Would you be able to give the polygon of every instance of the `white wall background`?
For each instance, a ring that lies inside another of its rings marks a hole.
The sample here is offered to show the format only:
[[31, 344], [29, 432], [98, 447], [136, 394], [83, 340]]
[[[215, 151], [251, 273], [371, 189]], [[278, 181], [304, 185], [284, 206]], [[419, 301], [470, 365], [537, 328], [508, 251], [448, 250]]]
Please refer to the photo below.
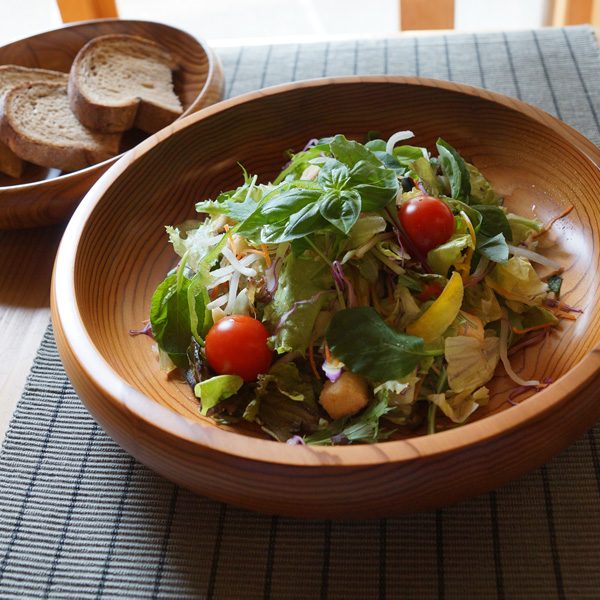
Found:
[[[121, 18], [139, 18], [164, 22], [184, 29], [209, 41], [267, 38], [285, 38], [305, 36], [378, 35], [393, 33], [398, 30], [398, 4], [395, 0], [327, 0], [117, 0]], [[531, 28], [541, 26], [547, 0], [456, 0], [455, 29], [476, 30]], [[0, 0], [0, 44], [62, 25], [60, 16], [54, 0]]]

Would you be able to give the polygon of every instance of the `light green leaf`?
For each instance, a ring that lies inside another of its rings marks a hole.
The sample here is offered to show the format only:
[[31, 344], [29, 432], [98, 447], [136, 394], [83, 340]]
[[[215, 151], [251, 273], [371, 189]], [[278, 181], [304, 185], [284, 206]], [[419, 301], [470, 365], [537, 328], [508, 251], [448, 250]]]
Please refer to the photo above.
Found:
[[207, 415], [208, 410], [219, 404], [223, 400], [227, 399], [238, 392], [244, 382], [241, 376], [235, 375], [219, 375], [196, 384], [194, 389], [194, 393], [201, 401], [201, 415]]

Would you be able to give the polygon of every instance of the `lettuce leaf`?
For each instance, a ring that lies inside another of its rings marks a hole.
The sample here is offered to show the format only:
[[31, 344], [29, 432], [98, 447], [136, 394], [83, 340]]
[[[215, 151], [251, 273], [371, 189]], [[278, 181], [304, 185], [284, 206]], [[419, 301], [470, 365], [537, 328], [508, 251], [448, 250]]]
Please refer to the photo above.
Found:
[[511, 228], [513, 239], [512, 241], [513, 245], [517, 246], [526, 240], [532, 233], [539, 232], [543, 226], [542, 222], [537, 219], [530, 219], [508, 212], [506, 216]]
[[275, 350], [279, 353], [297, 351], [303, 354], [308, 346], [317, 316], [322, 309], [332, 300], [333, 294], [321, 293], [333, 289], [333, 276], [330, 269], [324, 268], [322, 261], [304, 256], [296, 256], [291, 252], [284, 258], [277, 289], [273, 300], [265, 308], [264, 319], [276, 333], [270, 338]]
[[391, 411], [386, 416], [387, 419], [397, 424], [404, 424], [407, 418], [412, 412], [414, 401], [416, 400], [415, 395], [416, 386], [419, 380], [416, 371], [413, 372], [400, 380], [391, 380], [383, 383], [374, 388], [374, 396], [379, 400], [384, 400]]
[[479, 283], [465, 287], [464, 294], [463, 308], [468, 312], [478, 317], [484, 326], [491, 322], [498, 320], [502, 317], [502, 310], [497, 298], [492, 289], [480, 281]]
[[427, 255], [427, 261], [435, 273], [446, 276], [451, 266], [460, 259], [463, 251], [468, 248], [474, 248], [473, 240], [470, 234], [453, 234], [449, 241], [430, 251]]
[[439, 407], [446, 416], [456, 423], [464, 423], [473, 412], [480, 406], [487, 404], [489, 397], [489, 390], [485, 387], [481, 387], [473, 391], [469, 390], [460, 393], [456, 393], [451, 390], [440, 394], [433, 394], [428, 396], [428, 400]]
[[540, 278], [527, 258], [520, 256], [512, 256], [506, 266], [499, 264], [486, 276], [485, 280], [495, 291], [511, 301], [516, 301], [531, 306], [539, 306], [547, 295], [548, 287]]
[[209, 219], [204, 222], [189, 220], [174, 227], [168, 225], [166, 229], [175, 252], [182, 258], [187, 252], [187, 265], [192, 269], [198, 271], [200, 263], [218, 243], [222, 236], [214, 234], [212, 230], [212, 223]]
[[467, 391], [471, 392], [486, 383], [492, 378], [500, 357], [499, 352], [499, 338], [492, 336], [484, 338], [482, 342], [472, 336], [453, 336], [445, 339], [445, 357], [448, 364], [447, 369], [448, 384], [451, 390], [457, 393]]
[[347, 251], [358, 249], [369, 242], [377, 234], [385, 231], [387, 224], [381, 215], [373, 213], [368, 213], [361, 216], [350, 230], [348, 237], [344, 244], [344, 249]]
[[470, 188], [471, 202], [474, 204], [479, 204], [496, 206], [500, 206], [503, 200], [494, 190], [492, 185], [487, 181], [479, 170], [473, 165], [469, 163], [465, 163], [470, 176], [471, 190]]
[[196, 384], [194, 388], [194, 393], [201, 401], [201, 414], [206, 415], [208, 410], [216, 406], [222, 401], [237, 393], [244, 382], [239, 375], [219, 375]]
[[267, 432], [279, 441], [284, 441], [301, 432], [314, 432], [319, 426], [319, 416], [315, 396], [315, 391], [310, 376], [303, 376], [293, 362], [274, 366], [267, 374], [259, 375], [254, 399], [247, 406], [243, 416], [244, 420], [257, 422]]

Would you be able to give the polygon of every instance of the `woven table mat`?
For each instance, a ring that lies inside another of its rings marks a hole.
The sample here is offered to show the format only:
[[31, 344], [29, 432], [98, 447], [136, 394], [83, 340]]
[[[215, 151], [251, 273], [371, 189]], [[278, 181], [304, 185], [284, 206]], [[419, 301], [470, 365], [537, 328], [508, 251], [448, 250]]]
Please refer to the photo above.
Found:
[[[302, 520], [261, 515], [198, 496], [152, 472], [120, 449], [89, 416], [67, 379], [49, 326], [5, 439], [0, 458], [0, 598], [110, 598], [237, 599], [272, 598], [341, 599], [600, 598], [600, 426], [595, 427], [547, 465], [493, 492], [441, 510], [386, 519], [357, 521]], [[492, 89], [527, 101], [566, 121], [598, 145], [600, 141], [600, 52], [589, 26], [504, 33], [460, 34], [217, 49], [224, 65], [228, 97], [292, 80], [352, 74], [399, 74], [448, 79]]]

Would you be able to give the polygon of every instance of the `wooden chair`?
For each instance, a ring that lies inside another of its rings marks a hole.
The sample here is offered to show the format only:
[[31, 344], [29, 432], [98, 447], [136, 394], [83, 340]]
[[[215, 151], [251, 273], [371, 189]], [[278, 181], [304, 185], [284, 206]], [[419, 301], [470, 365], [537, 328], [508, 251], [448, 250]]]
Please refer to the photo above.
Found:
[[[400, 30], [423, 30], [454, 29], [455, 0], [399, 0], [400, 12]], [[594, 26], [600, 26], [600, 0], [547, 0], [545, 21], [544, 25], [561, 26], [589, 23]]]
[[568, 25], [572, 25], [588, 23], [594, 26], [600, 25], [600, 0], [552, 0], [552, 25], [559, 26]]
[[[399, 0], [400, 16], [400, 30], [427, 30], [454, 29], [455, 0]], [[588, 23], [595, 26], [600, 26], [600, 0], [548, 0], [547, 21], [546, 25], [561, 26]], [[109, 18], [118, 17], [118, 12], [115, 0], [56, 0], [64, 23], [99, 18]]]
[[62, 19], [64, 23], [94, 19], [105, 18], [113, 18], [118, 17], [118, 13], [116, 5], [116, 0], [57, 0], [57, 2]]

